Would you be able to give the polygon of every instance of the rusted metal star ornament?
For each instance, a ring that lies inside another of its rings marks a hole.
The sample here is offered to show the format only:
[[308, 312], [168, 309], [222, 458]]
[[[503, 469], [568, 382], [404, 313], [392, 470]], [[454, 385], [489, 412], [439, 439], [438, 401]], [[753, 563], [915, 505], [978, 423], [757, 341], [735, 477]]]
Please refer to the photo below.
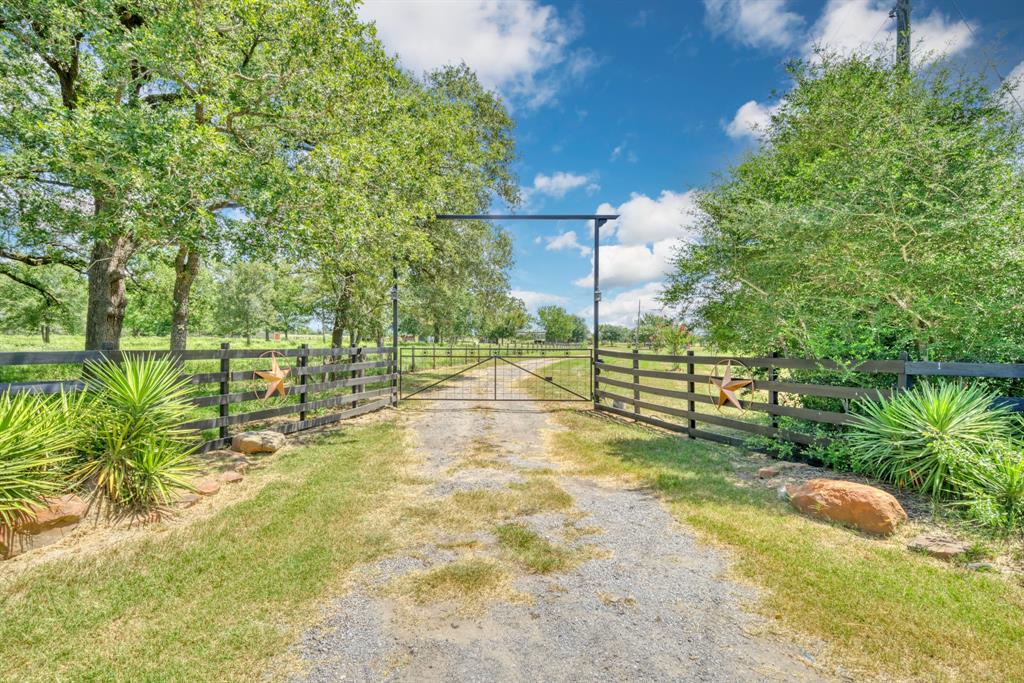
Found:
[[290, 368], [283, 369], [279, 366], [276, 355], [271, 355], [271, 369], [268, 371], [255, 371], [256, 375], [267, 382], [267, 390], [262, 398], [267, 399], [276, 392], [281, 396], [286, 396], [285, 380], [291, 372]]
[[736, 392], [753, 384], [753, 379], [734, 379], [732, 376], [732, 361], [729, 360], [724, 363], [724, 371], [721, 378], [711, 377], [710, 382], [719, 389], [719, 393], [717, 401], [717, 407], [721, 408], [727, 403], [734, 405], [737, 409], [744, 410]]

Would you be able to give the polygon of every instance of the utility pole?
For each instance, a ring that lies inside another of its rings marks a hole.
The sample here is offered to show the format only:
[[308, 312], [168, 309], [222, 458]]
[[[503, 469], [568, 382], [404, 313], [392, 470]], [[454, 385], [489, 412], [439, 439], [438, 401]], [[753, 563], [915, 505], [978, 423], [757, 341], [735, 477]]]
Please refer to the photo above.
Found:
[[636, 326], [634, 332], [634, 348], [637, 349], [639, 348], [639, 331], [641, 316], [641, 300], [638, 299], [638, 304], [636, 322]]
[[911, 11], [910, 0], [896, 0], [896, 5], [889, 16], [895, 18], [897, 22], [896, 62], [899, 67], [909, 71], [910, 65], [910, 55], [911, 45], [910, 40], [911, 32], [910, 15]]

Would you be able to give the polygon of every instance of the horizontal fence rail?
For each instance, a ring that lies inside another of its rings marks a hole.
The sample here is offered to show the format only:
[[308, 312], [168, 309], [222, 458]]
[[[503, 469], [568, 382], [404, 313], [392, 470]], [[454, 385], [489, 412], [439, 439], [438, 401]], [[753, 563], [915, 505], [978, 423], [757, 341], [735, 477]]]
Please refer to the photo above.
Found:
[[[1003, 381], [1024, 380], [1024, 363], [1010, 364], [925, 362], [902, 360], [876, 360], [844, 363], [836, 360], [775, 357], [738, 357], [698, 355], [691, 352], [681, 355], [601, 349], [597, 351], [594, 372], [596, 409], [697, 437], [745, 447], [752, 436], [778, 439], [805, 446], [828, 444], [828, 434], [853, 422], [851, 408], [853, 401], [887, 398], [897, 391], [911, 387], [917, 377], [971, 378]], [[742, 397], [744, 409], [717, 409], [718, 388], [711, 383], [713, 368], [733, 360], [734, 371], [754, 380], [753, 390]], [[996, 403], [1018, 411], [1024, 411], [1024, 396], [1004, 396]]]
[[[87, 363], [107, 359], [119, 362], [127, 358], [149, 357], [167, 359], [182, 366], [181, 379], [194, 387], [194, 416], [181, 427], [198, 432], [203, 451], [223, 447], [242, 426], [265, 428], [288, 433], [325, 425], [397, 404], [399, 372], [393, 347], [363, 347], [268, 349], [233, 349], [225, 343], [219, 349], [179, 351], [150, 351], [0, 352], [0, 370], [6, 377], [31, 370], [31, 366], [53, 366], [72, 376], [64, 379], [23, 380], [0, 383], [0, 392], [46, 394], [85, 391], [86, 386], [81, 377]], [[267, 385], [255, 375], [256, 370], [270, 370], [272, 356], [276, 356], [282, 367], [288, 369], [284, 395], [263, 399]], [[296, 419], [282, 419], [296, 414]]]

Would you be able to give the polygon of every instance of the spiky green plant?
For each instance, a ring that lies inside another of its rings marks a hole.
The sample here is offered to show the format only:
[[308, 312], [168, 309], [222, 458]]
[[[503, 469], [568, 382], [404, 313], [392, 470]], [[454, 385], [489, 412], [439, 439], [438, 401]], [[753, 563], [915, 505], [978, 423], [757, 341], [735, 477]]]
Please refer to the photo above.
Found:
[[903, 487], [918, 489], [936, 499], [958, 494], [966, 473], [979, 467], [980, 452], [990, 443], [1007, 439], [1012, 429], [1011, 415], [1007, 410], [993, 407], [994, 394], [981, 387], [956, 383], [936, 383], [922, 382], [909, 391], [896, 393], [890, 398], [877, 401], [862, 400], [856, 404], [857, 412], [849, 438], [855, 469]]
[[179, 365], [166, 359], [145, 356], [127, 358], [121, 363], [106, 361], [87, 364], [86, 383], [93, 400], [95, 415], [95, 430], [83, 449], [83, 461], [77, 471], [79, 479], [95, 484], [95, 491], [122, 510], [145, 510], [169, 503], [175, 491], [189, 488], [188, 477], [196, 468], [189, 455], [195, 450], [189, 434], [179, 428], [191, 413], [191, 388], [181, 376]]
[[70, 458], [76, 435], [73, 419], [80, 400], [63, 396], [51, 399], [28, 394], [12, 395], [6, 391], [0, 397], [0, 527], [12, 527], [22, 515], [30, 513], [33, 506], [42, 506], [44, 498], [61, 492], [68, 484], [62, 467]]

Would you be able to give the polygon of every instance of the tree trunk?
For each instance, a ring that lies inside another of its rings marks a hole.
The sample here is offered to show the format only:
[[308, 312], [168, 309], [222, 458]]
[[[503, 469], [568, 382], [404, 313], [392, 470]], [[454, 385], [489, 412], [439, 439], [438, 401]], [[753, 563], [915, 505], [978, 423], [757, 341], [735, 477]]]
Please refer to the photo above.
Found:
[[43, 323], [41, 326], [41, 332], [42, 340], [44, 344], [50, 344], [50, 335], [51, 331], [49, 323]]
[[332, 328], [331, 342], [332, 348], [340, 348], [343, 346], [344, 336], [344, 329], [340, 317], [336, 316], [334, 324]]
[[104, 344], [110, 344], [114, 350], [119, 348], [126, 304], [125, 283], [128, 260], [134, 245], [126, 235], [115, 235], [108, 239], [97, 241], [92, 248], [87, 272], [88, 284], [88, 294], [85, 348], [91, 350], [103, 348]]
[[193, 250], [186, 245], [180, 245], [175, 261], [175, 279], [173, 295], [172, 324], [170, 346], [170, 351], [183, 351], [187, 348], [188, 327], [190, 310], [190, 291], [201, 266], [201, 257], [199, 253]]
[[264, 340], [267, 342], [271, 341], [270, 340], [270, 333], [269, 328], [265, 327], [264, 328]]

